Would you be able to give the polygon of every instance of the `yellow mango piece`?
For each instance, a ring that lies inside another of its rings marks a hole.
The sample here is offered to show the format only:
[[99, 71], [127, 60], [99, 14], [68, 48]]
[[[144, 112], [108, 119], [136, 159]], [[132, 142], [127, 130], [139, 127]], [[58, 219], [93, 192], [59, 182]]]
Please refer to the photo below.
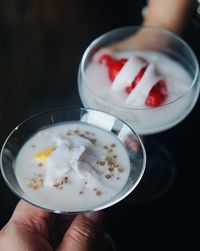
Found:
[[55, 147], [50, 147], [42, 151], [37, 154], [36, 154], [34, 158], [37, 160], [43, 160], [47, 158], [55, 149]]

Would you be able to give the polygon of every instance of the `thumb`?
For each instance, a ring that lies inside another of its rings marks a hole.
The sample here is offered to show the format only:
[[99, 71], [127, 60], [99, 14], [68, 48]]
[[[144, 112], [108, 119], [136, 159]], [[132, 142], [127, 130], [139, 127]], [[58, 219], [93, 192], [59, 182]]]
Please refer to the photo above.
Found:
[[68, 229], [64, 236], [62, 241], [57, 250], [58, 251], [86, 251], [94, 250], [98, 249], [96, 248], [99, 242], [103, 239], [104, 235], [103, 227], [102, 226], [100, 222], [101, 222], [101, 216], [99, 212], [96, 212], [91, 214], [81, 214], [77, 216], [76, 217], [69, 228]]

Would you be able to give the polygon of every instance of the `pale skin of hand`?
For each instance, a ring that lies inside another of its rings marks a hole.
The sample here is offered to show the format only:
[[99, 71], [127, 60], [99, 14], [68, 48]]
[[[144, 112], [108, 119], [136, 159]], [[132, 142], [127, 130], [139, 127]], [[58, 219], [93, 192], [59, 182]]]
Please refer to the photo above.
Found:
[[[196, 0], [149, 0], [148, 3], [147, 13], [141, 26], [147, 27], [151, 27], [165, 29], [174, 33], [180, 36], [184, 31], [187, 24], [191, 18], [193, 12], [195, 8]], [[155, 45], [159, 42], [161, 47], [167, 46], [168, 40], [167, 42], [165, 37], [164, 39], [161, 34], [155, 34], [155, 32], [153, 37], [142, 28], [138, 30], [138, 32], [131, 36], [119, 42], [114, 43], [108, 47], [100, 49], [94, 56], [94, 59], [97, 60], [104, 54], [108, 54], [112, 55], [116, 51], [130, 50], [132, 49], [141, 50], [139, 49], [145, 50], [149, 50], [154, 49], [154, 45]]]
[[196, 0], [149, 0], [148, 2], [148, 6], [147, 13], [144, 19], [143, 25], [146, 26], [162, 28], [166, 29], [180, 35], [181, 34], [182, 34], [191, 18], [192, 15], [195, 9], [196, 4]]
[[76, 216], [61, 216], [60, 219], [54, 214], [31, 205], [25, 201], [21, 200], [18, 204], [12, 216], [9, 221], [0, 232], [0, 250], [13, 251], [70, 251], [112, 250], [104, 231], [101, 222], [102, 215], [98, 212], [90, 214], [80, 214]]

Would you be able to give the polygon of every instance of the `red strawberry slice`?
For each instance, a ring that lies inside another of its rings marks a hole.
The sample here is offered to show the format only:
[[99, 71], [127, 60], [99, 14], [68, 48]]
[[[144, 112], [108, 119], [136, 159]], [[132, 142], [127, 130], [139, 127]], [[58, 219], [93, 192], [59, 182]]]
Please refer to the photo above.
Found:
[[159, 82], [154, 85], [149, 93], [148, 97], [146, 99], [145, 104], [148, 106], [153, 107], [157, 107], [161, 105], [165, 100], [167, 96], [167, 89], [166, 84], [164, 80], [160, 80]]
[[[163, 103], [167, 96], [167, 88], [165, 83], [164, 80], [160, 80], [159, 82], [154, 85], [149, 93], [149, 94], [146, 99], [145, 104], [148, 106], [153, 107], [157, 107], [161, 105]], [[132, 86], [126, 87], [125, 91], [129, 94], [131, 93], [131, 92], [135, 87], [141, 79], [143, 76], [147, 67], [148, 66], [144, 66], [139, 72], [136, 76], [131, 85]]]
[[160, 105], [162, 102], [162, 95], [161, 97], [160, 93], [156, 92], [153, 92], [151, 91], [146, 99], [145, 105], [146, 104], [147, 106], [156, 107], [160, 106]]
[[[164, 80], [161, 80], [155, 84], [152, 88], [147, 97], [145, 103], [145, 105], [152, 107], [157, 107], [161, 105], [165, 100], [167, 96], [167, 89], [166, 84]], [[123, 58], [118, 60], [114, 58], [108, 54], [104, 54], [99, 60], [99, 63], [105, 65], [108, 69], [108, 76], [111, 81], [115, 81], [114, 80], [121, 69], [127, 61], [129, 59]], [[132, 82], [130, 86], [126, 87], [125, 90], [129, 95], [131, 92], [136, 86], [139, 82], [143, 76], [148, 65], [145, 65], [138, 73], [135, 78]]]
[[99, 59], [99, 63], [102, 64], [106, 65], [108, 68], [108, 76], [111, 81], [114, 81], [115, 78], [121, 69], [127, 61], [127, 60], [128, 59], [124, 58], [118, 60], [107, 54], [105, 54]]
[[132, 90], [133, 90], [140, 80], [144, 74], [147, 67], [148, 66], [144, 66], [138, 73], [135, 78], [131, 84], [131, 86], [126, 87], [125, 91], [129, 94], [130, 94]]
[[116, 60], [112, 63], [109, 65], [108, 72], [109, 79], [112, 81], [114, 81], [114, 80], [121, 69], [127, 61], [127, 59], [123, 58], [119, 60]]
[[104, 56], [103, 54], [99, 60], [99, 63], [104, 65], [108, 66], [114, 62], [116, 60], [108, 54], [104, 54]]

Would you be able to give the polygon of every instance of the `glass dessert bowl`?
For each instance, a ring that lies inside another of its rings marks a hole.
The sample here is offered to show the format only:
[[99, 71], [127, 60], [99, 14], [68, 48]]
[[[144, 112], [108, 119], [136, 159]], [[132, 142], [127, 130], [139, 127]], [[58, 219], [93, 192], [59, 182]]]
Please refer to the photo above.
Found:
[[[198, 78], [199, 74], [199, 66], [195, 55], [187, 43], [175, 34], [163, 29], [147, 27], [123, 27], [104, 34], [96, 39], [89, 45], [84, 54], [81, 61], [78, 74], [78, 84], [79, 92], [82, 102], [85, 107], [90, 107], [105, 111], [120, 118], [130, 125], [138, 134], [144, 138], [148, 135], [158, 133], [170, 129], [182, 121], [193, 109], [199, 96], [200, 82]], [[147, 187], [148, 193], [148, 197], [156, 197], [164, 192], [169, 185], [174, 174], [174, 166], [169, 153], [164, 147], [159, 144], [151, 143], [150, 148], [147, 141], [146, 146], [147, 153], [147, 166], [145, 174], [148, 181], [148, 172], [155, 173], [154, 178], [151, 175], [151, 188]], [[152, 181], [155, 178], [155, 187], [152, 187]], [[155, 153], [160, 155], [156, 161]], [[157, 186], [160, 178], [160, 185], [159, 190]]]
[[99, 210], [110, 206], [120, 201], [132, 192], [139, 182], [144, 172], [146, 160], [145, 150], [141, 141], [137, 135], [127, 124], [113, 116], [97, 110], [84, 108], [76, 109], [61, 108], [48, 111], [38, 114], [29, 118], [17, 126], [10, 134], [7, 138], [1, 150], [1, 171], [4, 179], [8, 186], [16, 195], [32, 204], [47, 210], [58, 213], [74, 213]]

